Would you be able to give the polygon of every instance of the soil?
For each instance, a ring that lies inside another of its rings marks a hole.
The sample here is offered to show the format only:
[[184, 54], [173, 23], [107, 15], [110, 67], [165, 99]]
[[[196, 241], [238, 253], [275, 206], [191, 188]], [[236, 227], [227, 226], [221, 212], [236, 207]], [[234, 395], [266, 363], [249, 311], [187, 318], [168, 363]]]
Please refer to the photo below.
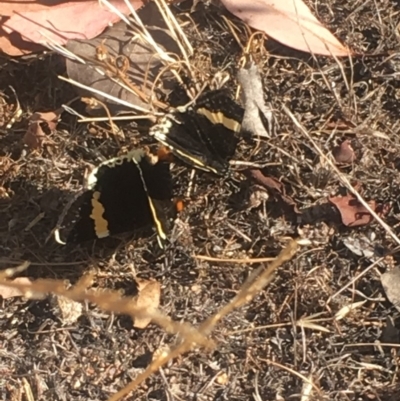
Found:
[[[258, 264], [198, 260], [195, 255], [235, 259], [275, 257], [291, 238], [307, 238], [311, 244], [301, 249], [291, 261], [281, 266], [271, 284], [252, 301], [228, 316], [211, 335], [218, 345], [211, 353], [198, 348], [166, 365], [125, 399], [134, 400], [371, 400], [394, 401], [400, 399], [399, 370], [400, 319], [398, 311], [386, 298], [379, 276], [398, 262], [397, 243], [377, 221], [354, 227], [345, 226], [342, 215], [327, 198], [349, 193], [340, 178], [346, 177], [366, 201], [374, 201], [385, 208], [384, 220], [396, 235], [399, 227], [400, 163], [399, 112], [400, 108], [399, 1], [357, 3], [339, 0], [306, 3], [337, 38], [361, 56], [338, 60], [297, 52], [269, 39], [259, 45], [256, 56], [268, 102], [272, 105], [277, 126], [271, 138], [242, 140], [234, 158], [263, 168], [263, 173], [281, 184], [278, 190], [266, 189], [237, 171], [228, 178], [195, 171], [178, 162], [172, 166], [175, 195], [186, 203], [171, 233], [171, 244], [164, 253], [158, 248], [156, 236], [141, 233], [74, 247], [57, 244], [51, 234], [69, 198], [81, 189], [86, 172], [100, 162], [141, 144], [153, 145], [141, 124], [120, 123], [125, 136], [117, 141], [105, 123], [78, 123], [76, 116], [64, 113], [54, 132], [45, 131], [45, 141], [35, 150], [24, 142], [30, 116], [35, 112], [54, 111], [77, 96], [72, 86], [57, 77], [65, 74], [65, 61], [57, 53], [30, 56], [24, 59], [0, 58], [0, 214], [0, 265], [3, 270], [29, 260], [31, 266], [20, 275], [33, 279], [54, 278], [75, 283], [86, 271], [94, 272], [94, 288], [121, 290], [126, 296], [137, 293], [134, 277], [155, 279], [162, 284], [161, 310], [174, 319], [198, 325], [231, 300]], [[142, 330], [133, 327], [130, 317], [108, 314], [88, 303], [77, 321], [66, 324], [50, 296], [37, 301], [18, 297], [0, 300], [0, 400], [106, 400], [136, 377], [151, 361], [153, 353], [177, 341], [154, 324]], [[220, 70], [230, 72], [231, 96], [235, 96], [237, 69], [242, 50], [223, 19], [223, 15], [237, 26], [236, 35], [245, 45], [248, 32], [241, 22], [217, 7], [200, 3], [191, 15], [192, 23], [185, 25], [185, 32], [195, 49], [203, 49], [201, 58], [193, 56], [193, 65], [202, 66], [200, 79], [207, 82]], [[326, 156], [347, 139], [356, 155], [350, 163], [337, 165], [339, 175], [316, 150], [315, 143]], [[282, 106], [289, 108], [308, 133], [308, 137], [298, 131]], [[187, 22], [188, 2], [174, 8], [177, 18]], [[10, 121], [19, 99], [22, 115], [12, 125]], [[70, 106], [84, 114], [84, 107], [77, 101]], [[351, 304], [355, 309], [343, 313]]]

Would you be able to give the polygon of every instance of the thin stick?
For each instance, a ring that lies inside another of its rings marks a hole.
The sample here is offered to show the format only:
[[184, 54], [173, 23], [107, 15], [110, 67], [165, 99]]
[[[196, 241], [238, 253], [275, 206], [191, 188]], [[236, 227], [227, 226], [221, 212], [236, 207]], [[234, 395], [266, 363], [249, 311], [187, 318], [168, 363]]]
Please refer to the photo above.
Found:
[[248, 259], [248, 258], [241, 259], [219, 258], [212, 257], [204, 255], [193, 255], [194, 258], [200, 260], [209, 261], [219, 263], [233, 263], [250, 264], [261, 263], [270, 262], [276, 259], [276, 258], [271, 257], [259, 258]]

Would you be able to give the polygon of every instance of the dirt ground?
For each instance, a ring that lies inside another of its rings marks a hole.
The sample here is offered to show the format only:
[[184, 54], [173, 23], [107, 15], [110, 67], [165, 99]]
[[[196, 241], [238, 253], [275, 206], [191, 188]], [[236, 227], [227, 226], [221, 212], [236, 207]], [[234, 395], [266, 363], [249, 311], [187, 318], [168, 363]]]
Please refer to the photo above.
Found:
[[[388, 210], [383, 219], [398, 235], [400, 182], [400, 79], [399, 37], [400, 9], [399, 1], [359, 2], [328, 0], [320, 2], [307, 2], [315, 14], [342, 42], [361, 55], [339, 61], [295, 52], [269, 40], [258, 56], [266, 97], [271, 104], [278, 124], [276, 134], [269, 139], [240, 142], [235, 159], [264, 166], [268, 175], [283, 184], [286, 197], [269, 190], [268, 199], [256, 206], [254, 196], [268, 192], [237, 172], [228, 179], [197, 171], [193, 179], [189, 168], [178, 162], [172, 169], [175, 195], [184, 198], [186, 206], [171, 236], [171, 245], [164, 253], [158, 249], [155, 235], [109, 239], [93, 246], [62, 247], [50, 235], [70, 195], [80, 189], [85, 171], [105, 158], [118, 154], [136, 144], [151, 143], [141, 130], [121, 123], [126, 138], [118, 145], [101, 124], [78, 123], [75, 117], [64, 113], [57, 129], [37, 151], [30, 150], [23, 140], [31, 114], [38, 111], [53, 111], [77, 96], [71, 85], [58, 79], [58, 75], [65, 75], [65, 63], [57, 53], [13, 60], [0, 56], [0, 148], [0, 268], [14, 267], [26, 260], [32, 263], [23, 277], [64, 279], [74, 283], [87, 271], [95, 272], [94, 287], [122, 290], [125, 295], [135, 295], [134, 277], [157, 279], [162, 284], [161, 309], [173, 319], [199, 324], [234, 297], [245, 280], [259, 264], [206, 262], [192, 255], [237, 259], [276, 256], [290, 238], [310, 238], [312, 245], [301, 249], [292, 261], [280, 267], [274, 280], [254, 301], [230, 314], [211, 335], [218, 345], [213, 352], [194, 351], [166, 365], [126, 399], [133, 400], [256, 400], [372, 400], [393, 401], [400, 400], [399, 369], [400, 320], [398, 312], [386, 298], [379, 275], [398, 262], [397, 244], [377, 222], [352, 228], [345, 227], [336, 208], [326, 202], [329, 197], [348, 193], [336, 173], [318, 154], [312, 142], [298, 131], [281, 107], [286, 104], [326, 155], [347, 138], [356, 154], [355, 161], [337, 167], [368, 201], [374, 201]], [[138, 375], [150, 363], [153, 353], [177, 340], [153, 324], [142, 330], [133, 328], [129, 317], [106, 314], [93, 305], [84, 305], [82, 316], [74, 324], [65, 324], [51, 298], [30, 301], [19, 297], [0, 300], [0, 400], [105, 400]], [[219, 8], [200, 5], [191, 16], [198, 29], [186, 25], [186, 32], [194, 47], [209, 49], [209, 77], [224, 68], [232, 75], [232, 96], [241, 48], [225, 25]], [[24, 115], [9, 128], [5, 127], [16, 103], [16, 93]], [[357, 307], [339, 320], [336, 314], [356, 302]], [[245, 28], [229, 14], [225, 15], [239, 26], [238, 36], [244, 35]], [[314, 385], [312, 396], [305, 398], [309, 379]], [[186, 230], [185, 241], [177, 235], [182, 227]], [[192, 186], [190, 197], [186, 198], [189, 182]], [[25, 388], [30, 388], [33, 398], [27, 397]], [[76, 102], [73, 108], [85, 109]], [[187, 10], [188, 4], [176, 14]]]

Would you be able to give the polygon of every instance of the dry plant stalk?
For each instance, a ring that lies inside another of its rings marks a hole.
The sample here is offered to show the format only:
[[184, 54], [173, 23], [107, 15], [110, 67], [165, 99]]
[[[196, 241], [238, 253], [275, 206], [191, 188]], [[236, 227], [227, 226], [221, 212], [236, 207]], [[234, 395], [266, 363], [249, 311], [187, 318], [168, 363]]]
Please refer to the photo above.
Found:
[[103, 291], [93, 290], [88, 290], [92, 283], [93, 277], [90, 273], [82, 277], [75, 286], [67, 289], [64, 280], [39, 279], [28, 285], [20, 284], [6, 281], [6, 279], [28, 268], [28, 262], [15, 268], [10, 268], [0, 273], [0, 284], [18, 289], [28, 298], [35, 297], [39, 294], [52, 294], [65, 297], [74, 301], [87, 301], [95, 304], [105, 311], [128, 315], [132, 317], [148, 318], [161, 327], [168, 333], [177, 334], [182, 338], [182, 342], [153, 361], [149, 367], [125, 388], [109, 398], [109, 401], [117, 401], [135, 389], [152, 374], [169, 361], [193, 349], [199, 345], [211, 350], [216, 344], [207, 338], [218, 323], [232, 311], [249, 302], [271, 281], [277, 268], [292, 258], [297, 250], [298, 242], [293, 239], [289, 244], [268, 267], [262, 266], [254, 271], [243, 285], [236, 297], [197, 328], [188, 323], [176, 322], [158, 310], [148, 311], [138, 307], [132, 297], [123, 297], [119, 292], [107, 290]]
[[109, 312], [128, 315], [132, 317], [143, 318], [147, 318], [160, 326], [167, 332], [173, 334], [177, 334], [207, 348], [213, 348], [215, 344], [190, 324], [173, 321], [170, 317], [157, 310], [149, 311], [137, 306], [136, 301], [133, 297], [123, 297], [120, 292], [108, 290], [87, 290], [91, 285], [94, 277], [90, 274], [85, 275], [78, 281], [74, 287], [66, 288], [66, 284], [63, 280], [43, 279], [39, 279], [29, 284], [20, 284], [4, 280], [25, 269], [29, 264], [25, 264], [17, 267], [7, 269], [0, 274], [0, 283], [5, 286], [18, 289], [27, 298], [35, 298], [40, 297], [44, 294], [52, 294], [65, 297], [76, 302], [81, 302], [86, 301], [95, 304], [103, 310]]
[[[212, 316], [200, 325], [197, 332], [202, 336], [206, 336], [210, 334], [218, 322], [224, 318], [228, 314], [237, 308], [249, 302], [273, 279], [275, 271], [284, 263], [290, 260], [296, 253], [298, 246], [298, 241], [292, 240], [287, 246], [270, 265], [266, 268], [262, 266], [254, 271], [243, 285], [235, 298]], [[168, 353], [163, 354], [158, 358], [152, 362], [148, 368], [134, 380], [123, 389], [108, 399], [108, 401], [118, 401], [134, 390], [152, 374], [169, 361], [191, 350], [196, 346], [201, 344], [196, 343], [193, 338], [186, 338]]]
[[238, 294], [232, 300], [213, 316], [206, 320], [200, 327], [201, 333], [208, 335], [220, 320], [235, 309], [249, 302], [264, 288], [271, 282], [274, 277], [276, 270], [284, 263], [290, 260], [296, 253], [298, 245], [297, 241], [292, 240], [273, 262], [269, 264], [266, 269], [263, 265], [254, 271], [242, 286]]

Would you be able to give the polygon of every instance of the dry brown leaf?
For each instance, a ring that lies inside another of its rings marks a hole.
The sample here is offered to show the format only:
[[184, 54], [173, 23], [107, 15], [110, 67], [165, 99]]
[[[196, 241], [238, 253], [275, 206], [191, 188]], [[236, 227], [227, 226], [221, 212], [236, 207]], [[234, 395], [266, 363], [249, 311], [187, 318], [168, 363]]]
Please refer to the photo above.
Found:
[[[50, 38], [60, 44], [64, 44], [70, 39], [90, 39], [101, 33], [108, 25], [119, 21], [119, 17], [105, 6], [100, 4], [97, 0], [68, 2], [60, 1], [42, 3], [23, 0], [12, 0], [1, 4], [1, 15], [5, 17], [0, 22], [0, 51], [14, 56], [30, 53], [39, 49], [38, 44], [44, 44]], [[123, 0], [111, 0], [110, 2], [124, 14], [129, 14], [129, 9]], [[131, 0], [130, 2], [135, 9], [139, 8], [144, 3], [140, 0]]]
[[[10, 287], [6, 285], [7, 281], [4, 281], [3, 284], [0, 284], [0, 296], [4, 299], [23, 296], [23, 293], [17, 288]], [[28, 278], [24, 277], [20, 277], [13, 280], [10, 280], [10, 283], [18, 284], [23, 285], [29, 285], [32, 283], [31, 282]]]
[[352, 148], [350, 140], [344, 140], [340, 145], [335, 147], [332, 152], [334, 158], [337, 164], [346, 164], [354, 162], [357, 158], [353, 148]]
[[45, 49], [40, 45], [34, 43], [23, 39], [20, 34], [16, 32], [8, 33], [3, 30], [0, 24], [0, 53], [4, 53], [13, 56], [18, 56], [32, 53], [33, 52], [39, 52]]
[[64, 110], [63, 108], [59, 108], [54, 111], [46, 112], [34, 112], [30, 118], [30, 122], [34, 123], [35, 122], [42, 123], [42, 122], [47, 124], [50, 130], [50, 131], [54, 131], [56, 128], [58, 122], [61, 115]]
[[351, 54], [350, 50], [341, 44], [317, 19], [311, 12], [307, 5], [301, 0], [220, 0], [230, 12], [254, 28], [263, 31], [277, 41], [287, 46], [301, 51], [324, 55], [347, 56]]
[[[151, 313], [151, 311], [157, 309], [159, 305], [160, 301], [161, 288], [160, 283], [154, 280], [147, 280], [135, 279], [138, 285], [138, 289], [139, 293], [135, 299], [136, 301], [136, 306], [142, 308], [147, 312]], [[151, 318], [135, 317], [134, 322], [134, 327], [144, 329], [151, 322]]]
[[[329, 197], [329, 202], [336, 206], [336, 207], [340, 213], [342, 222], [346, 226], [352, 227], [363, 226], [368, 224], [374, 219], [370, 213], [354, 196], [350, 195], [344, 196]], [[371, 200], [368, 204], [374, 211], [376, 207], [376, 202]]]
[[[338, 210], [341, 216], [342, 223], [348, 227], [353, 227], [364, 226], [370, 223], [373, 219], [373, 218], [369, 211], [368, 211], [353, 195], [349, 194], [345, 196], [341, 196], [331, 197], [327, 200], [334, 205]], [[388, 212], [388, 205], [379, 205], [373, 200], [368, 202], [368, 204], [372, 210], [376, 212], [380, 217]]]

